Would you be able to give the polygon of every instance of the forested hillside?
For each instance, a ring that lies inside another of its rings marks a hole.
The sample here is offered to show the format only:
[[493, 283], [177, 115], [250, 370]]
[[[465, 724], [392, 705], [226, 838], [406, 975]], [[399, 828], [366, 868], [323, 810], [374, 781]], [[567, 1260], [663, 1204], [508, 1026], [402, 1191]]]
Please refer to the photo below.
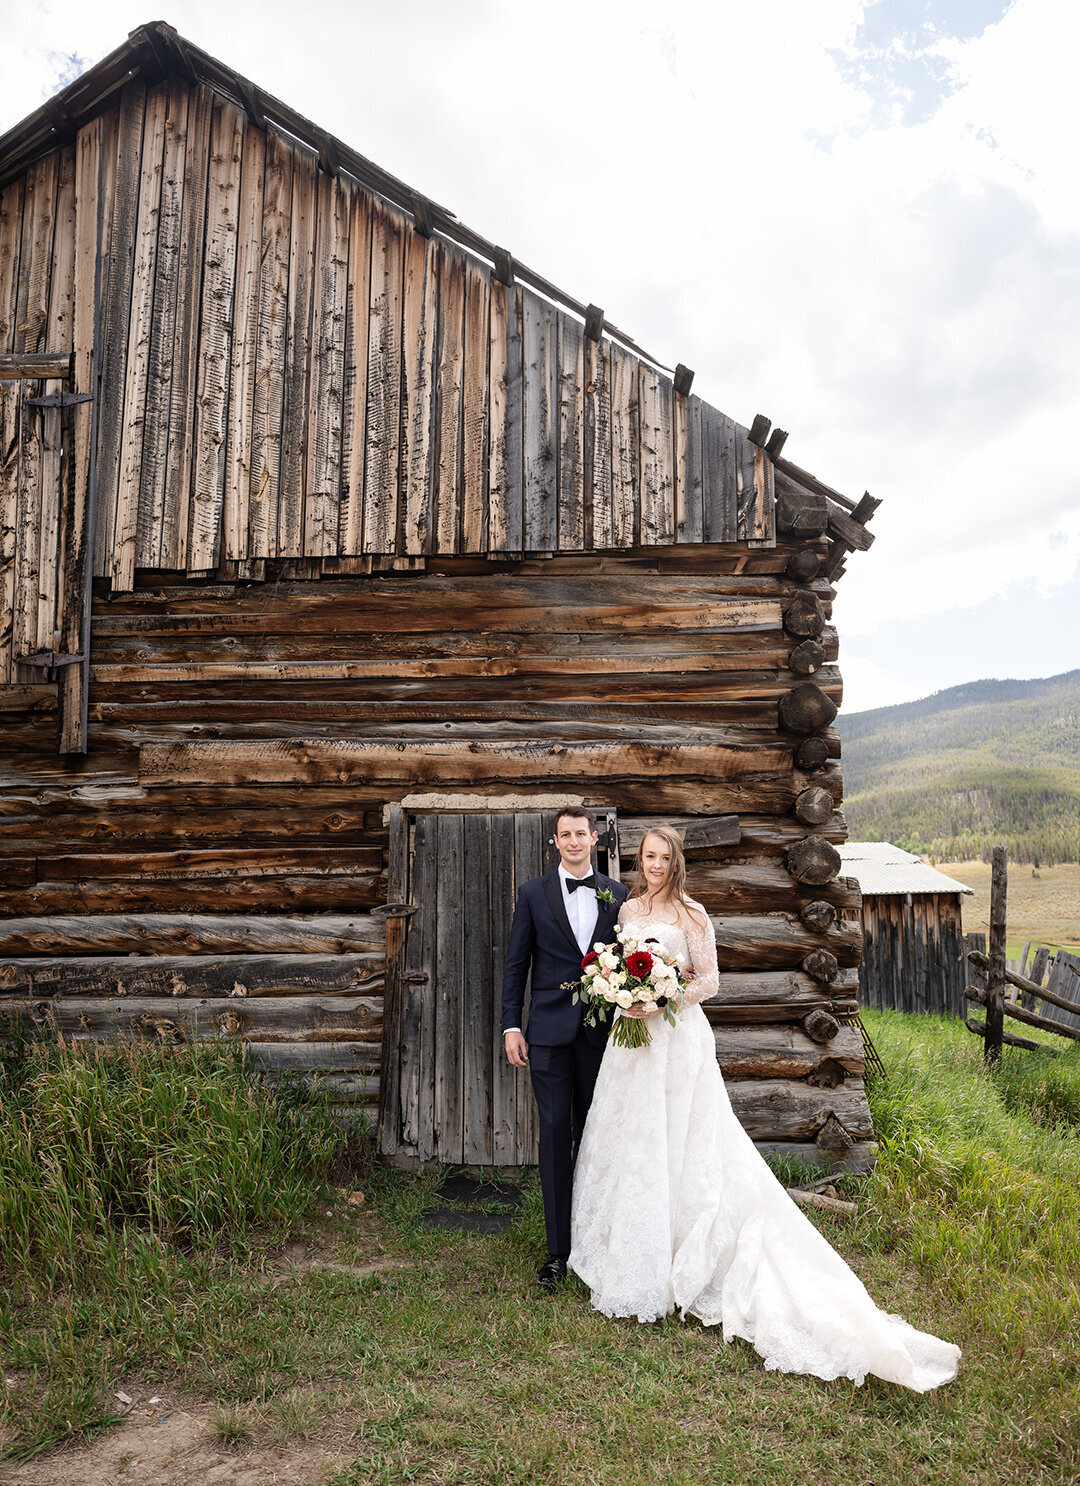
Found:
[[883, 839], [948, 862], [986, 856], [994, 842], [1005, 841], [1014, 860], [1036, 863], [1080, 861], [1080, 673], [1079, 669], [1055, 677], [1030, 681], [984, 680], [945, 690], [918, 701], [840, 717], [837, 724], [843, 740], [844, 806], [852, 840]]

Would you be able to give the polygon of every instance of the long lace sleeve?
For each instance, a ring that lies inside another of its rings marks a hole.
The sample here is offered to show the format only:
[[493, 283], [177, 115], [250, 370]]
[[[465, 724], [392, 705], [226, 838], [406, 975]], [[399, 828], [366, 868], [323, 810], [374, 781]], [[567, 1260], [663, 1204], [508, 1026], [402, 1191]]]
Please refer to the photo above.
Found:
[[[691, 963], [688, 967], [692, 977], [682, 999], [684, 1006], [696, 1004], [715, 995], [718, 990], [718, 968], [715, 935], [710, 922], [701, 905], [695, 903], [696, 912], [685, 930]], [[704, 917], [704, 924], [699, 922]]]

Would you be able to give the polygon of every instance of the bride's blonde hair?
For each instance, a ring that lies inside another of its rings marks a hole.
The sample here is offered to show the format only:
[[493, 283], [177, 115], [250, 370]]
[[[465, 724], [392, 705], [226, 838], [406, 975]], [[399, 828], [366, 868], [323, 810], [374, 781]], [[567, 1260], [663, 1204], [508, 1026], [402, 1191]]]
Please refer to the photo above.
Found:
[[[686, 896], [686, 863], [682, 839], [673, 827], [665, 823], [647, 829], [640, 842], [635, 861], [635, 878], [629, 894], [629, 899], [642, 899], [646, 906], [652, 905], [657, 893], [661, 893], [692, 921], [697, 922], [703, 918], [702, 910]], [[651, 837], [658, 837], [669, 847], [671, 856], [665, 881], [658, 890], [649, 889], [643, 866], [643, 855], [645, 843]]]

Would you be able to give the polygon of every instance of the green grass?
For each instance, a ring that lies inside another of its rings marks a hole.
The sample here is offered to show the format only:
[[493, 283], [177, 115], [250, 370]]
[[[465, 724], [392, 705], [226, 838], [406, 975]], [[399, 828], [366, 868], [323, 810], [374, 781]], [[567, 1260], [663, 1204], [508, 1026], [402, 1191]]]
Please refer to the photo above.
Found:
[[[129, 1259], [138, 1289], [117, 1273], [95, 1288], [71, 1272], [44, 1298], [42, 1260], [34, 1257], [0, 1312], [0, 1343], [11, 1384], [4, 1401], [8, 1448], [14, 1452], [97, 1422], [116, 1386], [186, 1389], [212, 1403], [220, 1436], [242, 1453], [249, 1441], [279, 1448], [287, 1439], [331, 1439], [345, 1462], [335, 1486], [377, 1483], [673, 1483], [764, 1483], [851, 1486], [855, 1483], [1063, 1483], [1080, 1473], [1080, 1360], [1077, 1349], [1080, 1260], [1080, 1053], [1051, 1058], [1007, 1049], [1000, 1073], [983, 1072], [980, 1042], [956, 1023], [877, 1012], [866, 1017], [889, 1074], [872, 1092], [882, 1157], [872, 1179], [840, 1183], [859, 1206], [853, 1218], [815, 1217], [883, 1306], [964, 1346], [960, 1378], [946, 1389], [920, 1397], [872, 1380], [863, 1387], [765, 1373], [753, 1351], [696, 1324], [611, 1322], [593, 1312], [576, 1280], [551, 1300], [534, 1297], [531, 1275], [543, 1242], [542, 1210], [532, 1178], [516, 1225], [496, 1238], [428, 1230], [417, 1222], [438, 1178], [406, 1179], [369, 1161], [349, 1177], [369, 1198], [361, 1211], [324, 1189], [319, 1206], [230, 1231], [229, 1242], [148, 1236]], [[358, 1270], [289, 1270], [279, 1248], [286, 1227], [295, 1239]]]

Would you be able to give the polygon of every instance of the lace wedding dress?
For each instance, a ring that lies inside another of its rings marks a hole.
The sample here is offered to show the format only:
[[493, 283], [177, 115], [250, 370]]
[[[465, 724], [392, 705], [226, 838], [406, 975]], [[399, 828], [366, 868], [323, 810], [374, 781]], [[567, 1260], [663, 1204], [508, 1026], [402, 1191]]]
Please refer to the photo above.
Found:
[[606, 1315], [654, 1321], [674, 1310], [723, 1328], [724, 1339], [744, 1338], [761, 1354], [767, 1368], [863, 1382], [868, 1372], [922, 1393], [955, 1377], [961, 1350], [879, 1310], [853, 1272], [789, 1198], [733, 1114], [717, 1063], [712, 1028], [699, 1004], [718, 988], [715, 942], [711, 929], [684, 931], [632, 899], [620, 911], [620, 922], [651, 934], [685, 958], [693, 978], [674, 1027], [658, 1016], [648, 1019], [652, 1042], [645, 1048], [606, 1047], [575, 1169], [570, 1266], [590, 1288], [593, 1306]]

